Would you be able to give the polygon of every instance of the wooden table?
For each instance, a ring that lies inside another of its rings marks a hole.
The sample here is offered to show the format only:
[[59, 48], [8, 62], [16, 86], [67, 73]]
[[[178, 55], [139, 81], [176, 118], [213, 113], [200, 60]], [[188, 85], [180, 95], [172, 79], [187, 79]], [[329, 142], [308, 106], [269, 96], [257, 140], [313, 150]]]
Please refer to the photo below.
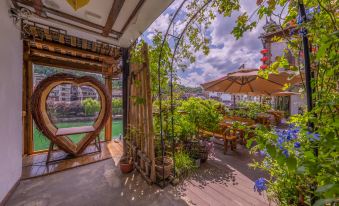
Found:
[[[228, 129], [232, 127], [233, 126], [235, 122], [239, 122], [241, 125], [246, 126], [253, 126], [254, 124], [254, 122], [248, 121], [235, 120], [229, 119], [224, 119], [223, 121], [219, 123], [220, 127], [225, 128], [223, 129]], [[246, 144], [245, 135], [245, 133], [244, 129], [238, 128], [234, 128], [239, 134], [239, 136], [241, 140], [241, 144]]]

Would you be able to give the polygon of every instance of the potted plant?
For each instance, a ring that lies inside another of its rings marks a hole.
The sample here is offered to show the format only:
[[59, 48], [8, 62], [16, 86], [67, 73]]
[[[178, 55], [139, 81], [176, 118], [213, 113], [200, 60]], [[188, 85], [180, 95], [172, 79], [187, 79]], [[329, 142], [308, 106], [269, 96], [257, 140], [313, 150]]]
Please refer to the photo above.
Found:
[[157, 178], [162, 179], [160, 180], [166, 179], [170, 176], [172, 171], [173, 165], [173, 159], [171, 157], [167, 156], [161, 157], [163, 156], [160, 156], [155, 159], [155, 167]]
[[199, 168], [201, 164], [201, 161], [200, 154], [197, 150], [196, 152], [193, 152], [192, 157], [193, 160], [197, 168]]
[[131, 157], [127, 156], [125, 156], [121, 158], [119, 162], [121, 172], [126, 174], [130, 172], [134, 169], [133, 165], [133, 161]]
[[[119, 164], [121, 172], [126, 174], [130, 172], [134, 169], [133, 160], [132, 155], [131, 157], [132, 152], [132, 148], [129, 146], [128, 146], [129, 148], [128, 153], [120, 159]], [[130, 140], [129, 135], [127, 135], [124, 137], [125, 141], [129, 141]]]

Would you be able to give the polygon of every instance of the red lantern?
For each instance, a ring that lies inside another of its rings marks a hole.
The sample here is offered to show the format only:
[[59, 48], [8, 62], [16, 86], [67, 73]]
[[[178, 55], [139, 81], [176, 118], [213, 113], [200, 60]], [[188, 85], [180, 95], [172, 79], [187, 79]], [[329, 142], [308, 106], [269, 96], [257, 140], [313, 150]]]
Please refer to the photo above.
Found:
[[267, 60], [270, 59], [266, 56], [262, 57], [260, 60], [263, 62], [269, 61]]
[[263, 54], [267, 54], [269, 50], [267, 49], [262, 49], [261, 52]]
[[262, 70], [264, 70], [268, 68], [268, 66], [264, 64], [265, 65], [261, 65], [260, 68]]

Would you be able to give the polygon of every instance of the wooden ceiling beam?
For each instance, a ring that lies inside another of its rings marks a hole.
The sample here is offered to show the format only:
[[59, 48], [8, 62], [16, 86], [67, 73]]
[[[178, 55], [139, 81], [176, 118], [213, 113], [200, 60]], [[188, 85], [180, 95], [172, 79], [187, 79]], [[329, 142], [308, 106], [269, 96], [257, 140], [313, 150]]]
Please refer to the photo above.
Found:
[[94, 73], [103, 74], [109, 74], [109, 68], [104, 68], [93, 65], [90, 65], [72, 62], [59, 60], [60, 59], [53, 59], [45, 57], [35, 56], [30, 56], [29, 59], [30, 60], [35, 64], [43, 65], [45, 66], [56, 67], [66, 69], [76, 70], [81, 71]]
[[[74, 62], [78, 62], [81, 64], [85, 64], [92, 65], [100, 67], [105, 66], [105, 65], [103, 62], [94, 60], [84, 59], [85, 58], [71, 56], [45, 50], [35, 49], [30, 49], [30, 54], [34, 56], [39, 56], [43, 57], [52, 58], [50, 59], [56, 58], [60, 60]], [[110, 66], [109, 64], [108, 66]]]
[[122, 7], [125, 1], [126, 0], [114, 0], [113, 4], [110, 10], [108, 17], [106, 21], [106, 23], [103, 29], [102, 35], [106, 37], [107, 37], [112, 29], [112, 28], [118, 17]]
[[146, 0], [139, 0], [138, 4], [137, 5], [134, 9], [133, 11], [124, 25], [121, 31], [119, 32], [123, 33], [124, 33], [124, 32], [130, 23], [131, 21], [135, 16], [138, 12], [141, 7], [145, 1]]

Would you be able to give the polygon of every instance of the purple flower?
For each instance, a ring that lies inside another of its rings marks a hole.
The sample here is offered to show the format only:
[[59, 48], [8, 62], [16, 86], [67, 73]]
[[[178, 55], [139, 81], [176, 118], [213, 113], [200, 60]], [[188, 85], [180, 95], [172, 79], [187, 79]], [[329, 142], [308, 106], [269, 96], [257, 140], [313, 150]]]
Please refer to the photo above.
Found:
[[299, 14], [296, 19], [298, 20], [296, 21], [299, 26], [303, 21], [303, 20]]
[[320, 139], [320, 135], [318, 133], [314, 133], [308, 132], [306, 133], [307, 137], [311, 140], [309, 141], [319, 141]]
[[255, 191], [259, 192], [260, 193], [263, 191], [267, 190], [266, 181], [266, 179], [261, 177], [262, 178], [260, 178], [255, 181], [254, 190]]
[[259, 153], [261, 156], [265, 156], [266, 154], [266, 152], [261, 150], [260, 149]]
[[287, 149], [284, 149], [282, 153], [283, 153], [283, 154], [287, 159], [289, 157], [289, 153]]
[[301, 147], [301, 143], [299, 142], [295, 142], [294, 145], [295, 148], [300, 148]]

